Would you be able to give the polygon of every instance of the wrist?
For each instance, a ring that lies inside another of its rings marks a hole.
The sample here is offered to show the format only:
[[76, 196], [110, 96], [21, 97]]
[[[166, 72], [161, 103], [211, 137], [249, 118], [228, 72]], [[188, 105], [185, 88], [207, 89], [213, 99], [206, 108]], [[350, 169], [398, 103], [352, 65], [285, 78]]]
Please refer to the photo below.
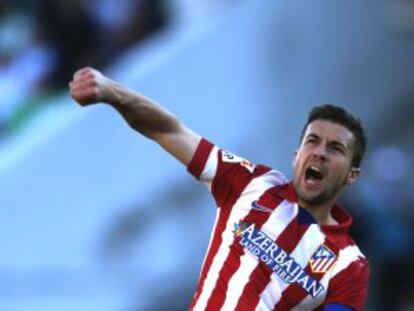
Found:
[[116, 83], [115, 81], [108, 79], [104, 94], [103, 93], [104, 101], [106, 102], [112, 106], [116, 108], [124, 105], [122, 98], [123, 98], [121, 86]]

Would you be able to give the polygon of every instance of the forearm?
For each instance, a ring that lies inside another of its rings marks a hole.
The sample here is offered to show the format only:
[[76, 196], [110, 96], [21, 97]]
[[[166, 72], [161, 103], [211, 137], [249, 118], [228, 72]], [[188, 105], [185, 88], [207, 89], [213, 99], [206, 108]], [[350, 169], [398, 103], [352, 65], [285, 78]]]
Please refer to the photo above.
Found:
[[191, 160], [201, 138], [200, 136], [179, 122], [177, 118], [170, 112], [150, 99], [125, 87], [106, 77], [96, 70], [88, 67], [77, 71], [74, 75], [73, 79], [69, 84], [72, 98], [78, 102], [81, 106], [86, 106], [102, 102], [106, 103], [114, 107], [118, 111], [131, 127], [147, 137], [155, 141], [186, 166]]
[[164, 134], [175, 133], [179, 131], [181, 126], [176, 116], [163, 107], [159, 105], [150, 99], [138, 93], [132, 91], [124, 87], [113, 81], [111, 81], [109, 90], [108, 103], [116, 109], [128, 123], [131, 127], [150, 139], [155, 139], [159, 136]]

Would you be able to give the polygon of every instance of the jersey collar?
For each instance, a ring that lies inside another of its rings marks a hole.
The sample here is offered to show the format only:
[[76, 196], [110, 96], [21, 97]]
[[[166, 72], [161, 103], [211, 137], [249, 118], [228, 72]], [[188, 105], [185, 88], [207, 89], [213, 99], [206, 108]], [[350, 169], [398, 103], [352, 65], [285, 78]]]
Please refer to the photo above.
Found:
[[[338, 222], [338, 224], [332, 225], [322, 225], [321, 228], [325, 233], [330, 235], [333, 234], [340, 234], [347, 233], [353, 221], [352, 216], [337, 202], [332, 209], [331, 213], [333, 218]], [[293, 187], [292, 183], [289, 183], [282, 185], [275, 188], [275, 194], [289, 201], [294, 202], [298, 202], [297, 195]]]

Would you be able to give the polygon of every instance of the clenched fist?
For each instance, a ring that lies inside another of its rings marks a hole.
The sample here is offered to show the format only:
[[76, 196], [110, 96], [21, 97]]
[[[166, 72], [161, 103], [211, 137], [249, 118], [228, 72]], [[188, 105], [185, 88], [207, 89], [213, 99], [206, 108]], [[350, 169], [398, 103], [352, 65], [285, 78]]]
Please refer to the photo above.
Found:
[[99, 102], [111, 102], [111, 89], [112, 81], [106, 77], [98, 71], [89, 67], [87, 67], [79, 70], [74, 74], [73, 79], [69, 84], [71, 97], [81, 105], [84, 106], [92, 104]]

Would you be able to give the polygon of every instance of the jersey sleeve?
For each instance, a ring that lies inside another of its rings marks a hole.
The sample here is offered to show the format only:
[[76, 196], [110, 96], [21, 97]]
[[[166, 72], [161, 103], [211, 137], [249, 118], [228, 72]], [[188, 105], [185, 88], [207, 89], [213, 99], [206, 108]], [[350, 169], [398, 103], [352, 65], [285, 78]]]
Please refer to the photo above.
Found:
[[188, 166], [187, 169], [191, 174], [206, 185], [213, 195], [218, 206], [226, 205], [239, 196], [244, 187], [255, 177], [265, 173], [271, 169], [262, 165], [254, 165], [249, 161], [232, 153], [219, 148], [207, 140], [203, 138], [200, 142], [193, 157]]
[[368, 284], [370, 272], [368, 261], [363, 257], [352, 263], [345, 269], [339, 273], [330, 281], [325, 305], [334, 304], [340, 304], [351, 308], [358, 311], [362, 311], [368, 294]]

